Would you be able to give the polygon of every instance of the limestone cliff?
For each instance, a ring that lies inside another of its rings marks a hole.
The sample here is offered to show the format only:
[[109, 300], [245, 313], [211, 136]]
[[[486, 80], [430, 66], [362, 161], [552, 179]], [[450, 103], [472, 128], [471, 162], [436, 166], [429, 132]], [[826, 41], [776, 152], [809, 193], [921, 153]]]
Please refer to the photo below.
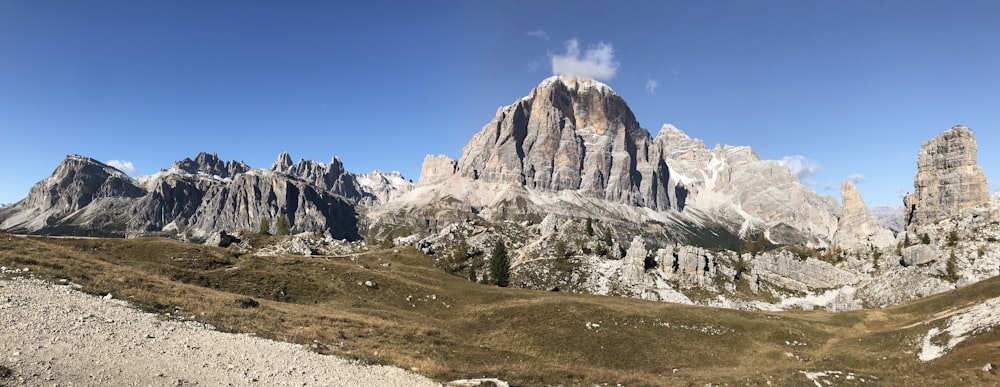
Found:
[[984, 171], [977, 165], [977, 153], [978, 147], [973, 131], [967, 127], [955, 126], [922, 144], [918, 157], [917, 172], [914, 181], [914, 192], [904, 197], [907, 225], [911, 226], [931, 223], [960, 214], [962, 210], [991, 201]]
[[464, 177], [477, 180], [518, 184], [527, 188], [554, 191], [575, 190], [586, 196], [660, 210], [671, 208], [669, 171], [662, 157], [654, 151], [649, 133], [640, 127], [624, 100], [607, 86], [594, 80], [563, 76], [547, 78], [527, 96], [508, 106], [500, 108], [492, 121], [476, 134], [464, 149], [457, 170]]
[[343, 198], [301, 180], [283, 174], [251, 169], [241, 162], [221, 162], [215, 154], [201, 153], [194, 159], [184, 159], [156, 174], [134, 179], [111, 167], [92, 159], [74, 155], [68, 156], [50, 177], [36, 184], [27, 198], [0, 212], [0, 229], [17, 232], [64, 235], [132, 236], [153, 234], [175, 236], [182, 239], [202, 240], [219, 231], [233, 232], [243, 229], [256, 229], [263, 217], [273, 220], [285, 215], [293, 232], [311, 231], [328, 233], [340, 239], [359, 239], [357, 216], [353, 205]]
[[833, 245], [850, 250], [864, 249], [873, 247], [883, 249], [896, 243], [891, 231], [881, 225], [879, 221], [869, 210], [859, 192], [851, 180], [845, 180], [841, 187], [841, 194], [843, 201], [843, 213], [838, 223], [838, 227], [833, 239]]
[[288, 152], [282, 152], [272, 165], [271, 170], [289, 176], [302, 180], [331, 194], [343, 196], [357, 204], [367, 207], [372, 207], [380, 205], [412, 189], [413, 184], [404, 178], [397, 172], [386, 173], [379, 171], [359, 175], [345, 171], [343, 163], [339, 158], [333, 157], [330, 162], [325, 164], [311, 160], [303, 159], [294, 164]]

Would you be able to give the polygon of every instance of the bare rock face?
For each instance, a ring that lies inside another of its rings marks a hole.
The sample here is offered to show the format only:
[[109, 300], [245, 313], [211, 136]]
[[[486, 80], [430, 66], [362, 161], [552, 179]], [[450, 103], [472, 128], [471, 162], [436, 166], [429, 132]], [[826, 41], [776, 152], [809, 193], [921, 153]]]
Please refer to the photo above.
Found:
[[[60, 164], [51, 176], [35, 184], [25, 199], [0, 211], [0, 229], [18, 232], [33, 232], [45, 234], [59, 234], [63, 233], [108, 236], [122, 236], [124, 231], [125, 213], [123, 207], [132, 200], [145, 194], [144, 190], [132, 179], [119, 170], [91, 158], [70, 154]], [[93, 211], [79, 211], [89, 207]], [[86, 224], [82, 229], [79, 224]]]
[[657, 255], [662, 264], [661, 269], [668, 279], [676, 280], [685, 285], [703, 285], [716, 275], [717, 264], [711, 254], [705, 249], [693, 246], [681, 245], [658, 250]]
[[444, 155], [433, 156], [427, 155], [422, 165], [422, 171], [418, 183], [423, 185], [438, 184], [448, 179], [456, 173], [458, 165], [456, 161]]
[[213, 154], [201, 153], [194, 160], [184, 159], [154, 175], [133, 179], [113, 168], [90, 158], [72, 155], [67, 157], [50, 177], [36, 184], [27, 198], [11, 207], [0, 210], [0, 228], [18, 232], [63, 235], [125, 236], [164, 235], [199, 241], [223, 231], [233, 232], [245, 229], [256, 229], [262, 218], [268, 218], [274, 224], [279, 216], [285, 216], [293, 232], [323, 232], [339, 239], [359, 240], [357, 215], [353, 204], [340, 196], [297, 178], [270, 171], [249, 169], [243, 162], [222, 162]]
[[829, 289], [858, 283], [862, 278], [859, 274], [813, 258], [803, 260], [787, 251], [783, 251], [773, 254], [769, 253], [761, 254], [751, 261], [752, 271], [763, 279], [786, 288], [802, 291], [813, 289]]
[[459, 221], [478, 216], [490, 220], [513, 219], [535, 223], [553, 213], [563, 216], [589, 218], [605, 221], [621, 233], [707, 247], [719, 247], [761, 230], [781, 229], [781, 233], [768, 233], [772, 242], [827, 247], [836, 227], [841, 207], [832, 197], [819, 195], [803, 184], [785, 165], [773, 160], [762, 160], [750, 147], [716, 146], [713, 150], [671, 125], [664, 125], [655, 139], [639, 125], [623, 99], [607, 86], [593, 80], [559, 76], [546, 79], [528, 95], [500, 109], [490, 123], [471, 138], [457, 163], [444, 156], [426, 157], [418, 187], [395, 202], [372, 213], [373, 223], [391, 228], [394, 222], [414, 220], [403, 228], [435, 230], [428, 208], [440, 207], [440, 203], [448, 200], [450, 213], [463, 209]]
[[904, 248], [902, 251], [902, 256], [901, 263], [905, 266], [912, 266], [924, 264], [936, 261], [942, 258], [942, 254], [936, 246], [928, 244], [919, 244]]
[[575, 190], [586, 196], [661, 210], [672, 207], [669, 195], [669, 171], [661, 155], [654, 151], [649, 133], [640, 127], [624, 100], [606, 85], [593, 80], [562, 76], [547, 78], [527, 96], [510, 105], [499, 109], [494, 119], [475, 135], [463, 150], [463, 155], [458, 162], [458, 171], [464, 177], [477, 180], [511, 183], [534, 189], [554, 191]]
[[843, 199], [843, 212], [833, 239], [833, 245], [850, 250], [855, 250], [873, 247], [884, 248], [893, 245], [895, 241], [891, 231], [882, 226], [879, 221], [869, 210], [859, 192], [851, 180], [844, 180], [841, 189], [841, 195]]
[[342, 196], [351, 200], [356, 204], [368, 207], [378, 206], [407, 192], [413, 188], [413, 184], [404, 178], [397, 172], [388, 173], [377, 171], [362, 175], [346, 172], [342, 161], [335, 156], [327, 164], [303, 159], [294, 164], [288, 152], [282, 152], [272, 165], [271, 170], [309, 183], [331, 194]]
[[984, 172], [977, 164], [977, 144], [972, 130], [963, 126], [955, 126], [922, 144], [918, 157], [917, 173], [914, 182], [914, 192], [904, 198], [907, 226], [925, 224], [958, 215], [965, 209], [991, 201]]
[[800, 182], [797, 176], [786, 166], [775, 160], [762, 160], [749, 146], [716, 146], [710, 150], [701, 140], [692, 138], [670, 124], [663, 126], [654, 141], [670, 169], [677, 206], [681, 210], [692, 208], [711, 213], [715, 217], [739, 225], [741, 234], [759, 229], [783, 230], [768, 233], [774, 243], [825, 246], [835, 231], [840, 207], [832, 197], [820, 195]]
[[232, 161], [224, 162], [219, 159], [216, 153], [205, 153], [203, 152], [198, 154], [194, 160], [189, 158], [176, 162], [174, 167], [190, 174], [204, 174], [210, 176], [217, 176], [221, 178], [228, 178], [240, 173], [250, 170], [250, 167], [241, 161]]
[[189, 218], [181, 220], [188, 235], [196, 239], [205, 239], [215, 230], [254, 230], [259, 226], [261, 219], [267, 218], [272, 227], [276, 227], [278, 217], [285, 216], [292, 232], [327, 232], [334, 238], [352, 240], [361, 238], [357, 232], [357, 216], [352, 205], [339, 197], [325, 193], [312, 185], [268, 171], [257, 170], [235, 176], [231, 183], [215, 185], [204, 193], [201, 204]]

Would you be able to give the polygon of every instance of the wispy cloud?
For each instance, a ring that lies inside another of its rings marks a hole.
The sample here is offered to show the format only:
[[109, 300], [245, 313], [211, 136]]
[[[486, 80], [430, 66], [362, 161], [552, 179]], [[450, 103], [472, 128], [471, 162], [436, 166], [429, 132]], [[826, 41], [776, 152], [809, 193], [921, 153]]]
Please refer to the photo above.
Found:
[[537, 38], [542, 39], [547, 41], [550, 40], [550, 36], [544, 30], [540, 29], [536, 29], [534, 30], [527, 31], [524, 33], [528, 36]]
[[646, 91], [650, 94], [656, 94], [656, 90], [659, 86], [659, 82], [653, 79], [647, 79], [646, 86], [645, 84]]
[[555, 75], [570, 75], [593, 78], [600, 80], [609, 80], [614, 77], [620, 64], [614, 60], [614, 50], [612, 45], [607, 43], [600, 43], [595, 46], [588, 47], [586, 51], [581, 54], [578, 39], [571, 39], [565, 43], [566, 51], [563, 55], [553, 55], [551, 58], [552, 70]]
[[861, 174], [852, 174], [847, 177], [847, 180], [849, 180], [853, 182], [853, 183], [857, 185], [858, 184], [864, 183], [866, 180], [865, 176]]
[[800, 155], [795, 155], [791, 156], [787, 156], [780, 160], [779, 162], [789, 168], [790, 171], [798, 176], [801, 181], [811, 184], [815, 183], [812, 178], [814, 176], [820, 171], [822, 170], [822, 166], [819, 162], [812, 160]]
[[135, 173], [136, 169], [131, 161], [126, 161], [114, 160], [110, 160], [106, 162], [106, 164], [115, 168], [130, 175]]
[[526, 72], [533, 72], [537, 71], [540, 68], [541, 64], [537, 61], [533, 61], [525, 65]]

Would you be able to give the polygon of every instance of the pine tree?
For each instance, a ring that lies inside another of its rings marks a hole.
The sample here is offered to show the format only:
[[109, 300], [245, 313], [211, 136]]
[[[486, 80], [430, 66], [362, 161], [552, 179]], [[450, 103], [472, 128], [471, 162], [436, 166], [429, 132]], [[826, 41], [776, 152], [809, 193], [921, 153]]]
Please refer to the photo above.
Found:
[[286, 218], [284, 215], [283, 215], [278, 218], [277, 225], [277, 231], [278, 235], [290, 235], [290, 227]]
[[269, 220], [265, 217], [262, 217], [260, 222], [259, 229], [259, 234], [265, 235], [269, 235], [270, 233], [270, 224]]
[[905, 236], [903, 244], [904, 249], [906, 247], [908, 247], [912, 245], [908, 233], [906, 233]]
[[587, 218], [586, 223], [586, 231], [589, 237], [590, 236], [594, 236], [594, 231], [591, 218]]
[[452, 256], [453, 262], [457, 264], [463, 262], [467, 259], [469, 255], [468, 251], [469, 247], [467, 242], [465, 238], [461, 238], [457, 244]]
[[760, 252], [764, 252], [770, 248], [770, 242], [767, 238], [763, 232], [759, 235], [759, 240], [757, 245]]
[[929, 235], [926, 233], [924, 233], [921, 237], [921, 242], [924, 244], [930, 244], [931, 242]]
[[556, 241], [555, 250], [555, 256], [558, 258], [567, 257], [568, 255], [568, 251], [567, 246], [565, 242], [561, 240]]
[[756, 257], [757, 250], [754, 241], [754, 237], [753, 235], [749, 235], [746, 240], [745, 245], [744, 251], [750, 254], [751, 254], [752, 257]]
[[468, 277], [471, 282], [477, 282], [477, 276], [474, 264], [470, 264]]
[[955, 282], [959, 279], [957, 264], [957, 259], [954, 250], [950, 253], [950, 257], [946, 263], [946, 279]]
[[497, 240], [491, 255], [490, 266], [493, 282], [500, 287], [507, 287], [509, 283], [509, 278], [510, 264], [506, 249], [502, 241]]
[[948, 234], [947, 241], [947, 245], [951, 247], [953, 247], [957, 245], [959, 239], [957, 231], [953, 230]]

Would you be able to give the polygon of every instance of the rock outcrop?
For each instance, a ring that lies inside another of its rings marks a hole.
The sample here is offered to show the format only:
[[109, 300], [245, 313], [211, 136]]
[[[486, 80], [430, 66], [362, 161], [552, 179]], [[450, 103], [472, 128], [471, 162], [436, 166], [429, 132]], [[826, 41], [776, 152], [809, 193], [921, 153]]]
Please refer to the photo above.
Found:
[[146, 193], [133, 179], [119, 170], [91, 158], [71, 154], [60, 163], [51, 176], [35, 184], [29, 192], [28, 198], [0, 211], [0, 229], [18, 232], [36, 232], [44, 234], [75, 234], [107, 236], [120, 235], [124, 230], [124, 204]]
[[977, 165], [977, 153], [978, 147], [973, 131], [965, 126], [955, 126], [922, 144], [918, 157], [917, 173], [914, 182], [914, 192], [904, 198], [907, 226], [931, 223], [960, 214], [965, 209], [991, 201], [984, 171]]
[[174, 167], [190, 174], [204, 174], [210, 176], [217, 176], [221, 178], [227, 178], [249, 171], [251, 168], [242, 161], [234, 161], [224, 162], [219, 159], [216, 153], [203, 153], [198, 154], [194, 160], [189, 158], [176, 162]]
[[397, 172], [386, 173], [378, 171], [360, 175], [345, 171], [342, 161], [335, 156], [327, 164], [303, 159], [294, 164], [288, 152], [282, 152], [272, 165], [271, 170], [305, 181], [331, 194], [342, 196], [362, 206], [373, 207], [387, 202], [412, 189], [414, 185]]
[[607, 86], [594, 80], [563, 76], [547, 78], [527, 96], [510, 105], [499, 109], [494, 119], [471, 139], [458, 162], [458, 173], [469, 179], [516, 184], [533, 189], [553, 191], [577, 191], [586, 196], [659, 210], [672, 208], [670, 173], [661, 155], [653, 149], [652, 139], [647, 131], [641, 128], [624, 100]]
[[293, 231], [323, 232], [340, 239], [356, 240], [360, 238], [357, 215], [353, 204], [342, 197], [295, 177], [264, 170], [253, 170], [241, 162], [221, 162], [215, 154], [201, 153], [194, 159], [185, 159], [154, 175], [133, 179], [116, 169], [92, 159], [74, 155], [68, 156], [50, 177], [36, 184], [26, 199], [0, 212], [0, 228], [16, 232], [45, 234], [114, 236], [167, 235], [189, 240], [201, 241], [224, 231], [234, 232], [245, 229], [256, 229], [264, 217], [273, 221], [283, 215]]
[[441, 183], [448, 179], [456, 173], [458, 165], [456, 161], [444, 155], [433, 156], [427, 155], [422, 165], [422, 168], [418, 183], [424, 185], [429, 185]]
[[843, 212], [833, 239], [834, 245], [847, 250], [853, 250], [877, 248], [882, 249], [892, 246], [895, 242], [892, 232], [881, 225], [879, 221], [869, 210], [859, 192], [851, 180], [845, 180], [841, 187], [841, 194], [843, 201]]
[[471, 139], [458, 162], [443, 156], [426, 156], [418, 186], [411, 193], [370, 214], [378, 229], [437, 230], [446, 225], [430, 215], [442, 213], [442, 202], [458, 222], [478, 216], [491, 221], [510, 219], [535, 223], [554, 213], [562, 217], [590, 218], [612, 224], [617, 233], [703, 247], [725, 247], [748, 235], [764, 232], [776, 243], [827, 247], [836, 227], [841, 208], [834, 198], [819, 195], [799, 181], [786, 165], [774, 160], [762, 160], [750, 147], [716, 146], [713, 150], [671, 125], [665, 125], [655, 138], [639, 126], [624, 100], [609, 87], [595, 80], [558, 76], [544, 80], [526, 96], [498, 110], [494, 118]]

